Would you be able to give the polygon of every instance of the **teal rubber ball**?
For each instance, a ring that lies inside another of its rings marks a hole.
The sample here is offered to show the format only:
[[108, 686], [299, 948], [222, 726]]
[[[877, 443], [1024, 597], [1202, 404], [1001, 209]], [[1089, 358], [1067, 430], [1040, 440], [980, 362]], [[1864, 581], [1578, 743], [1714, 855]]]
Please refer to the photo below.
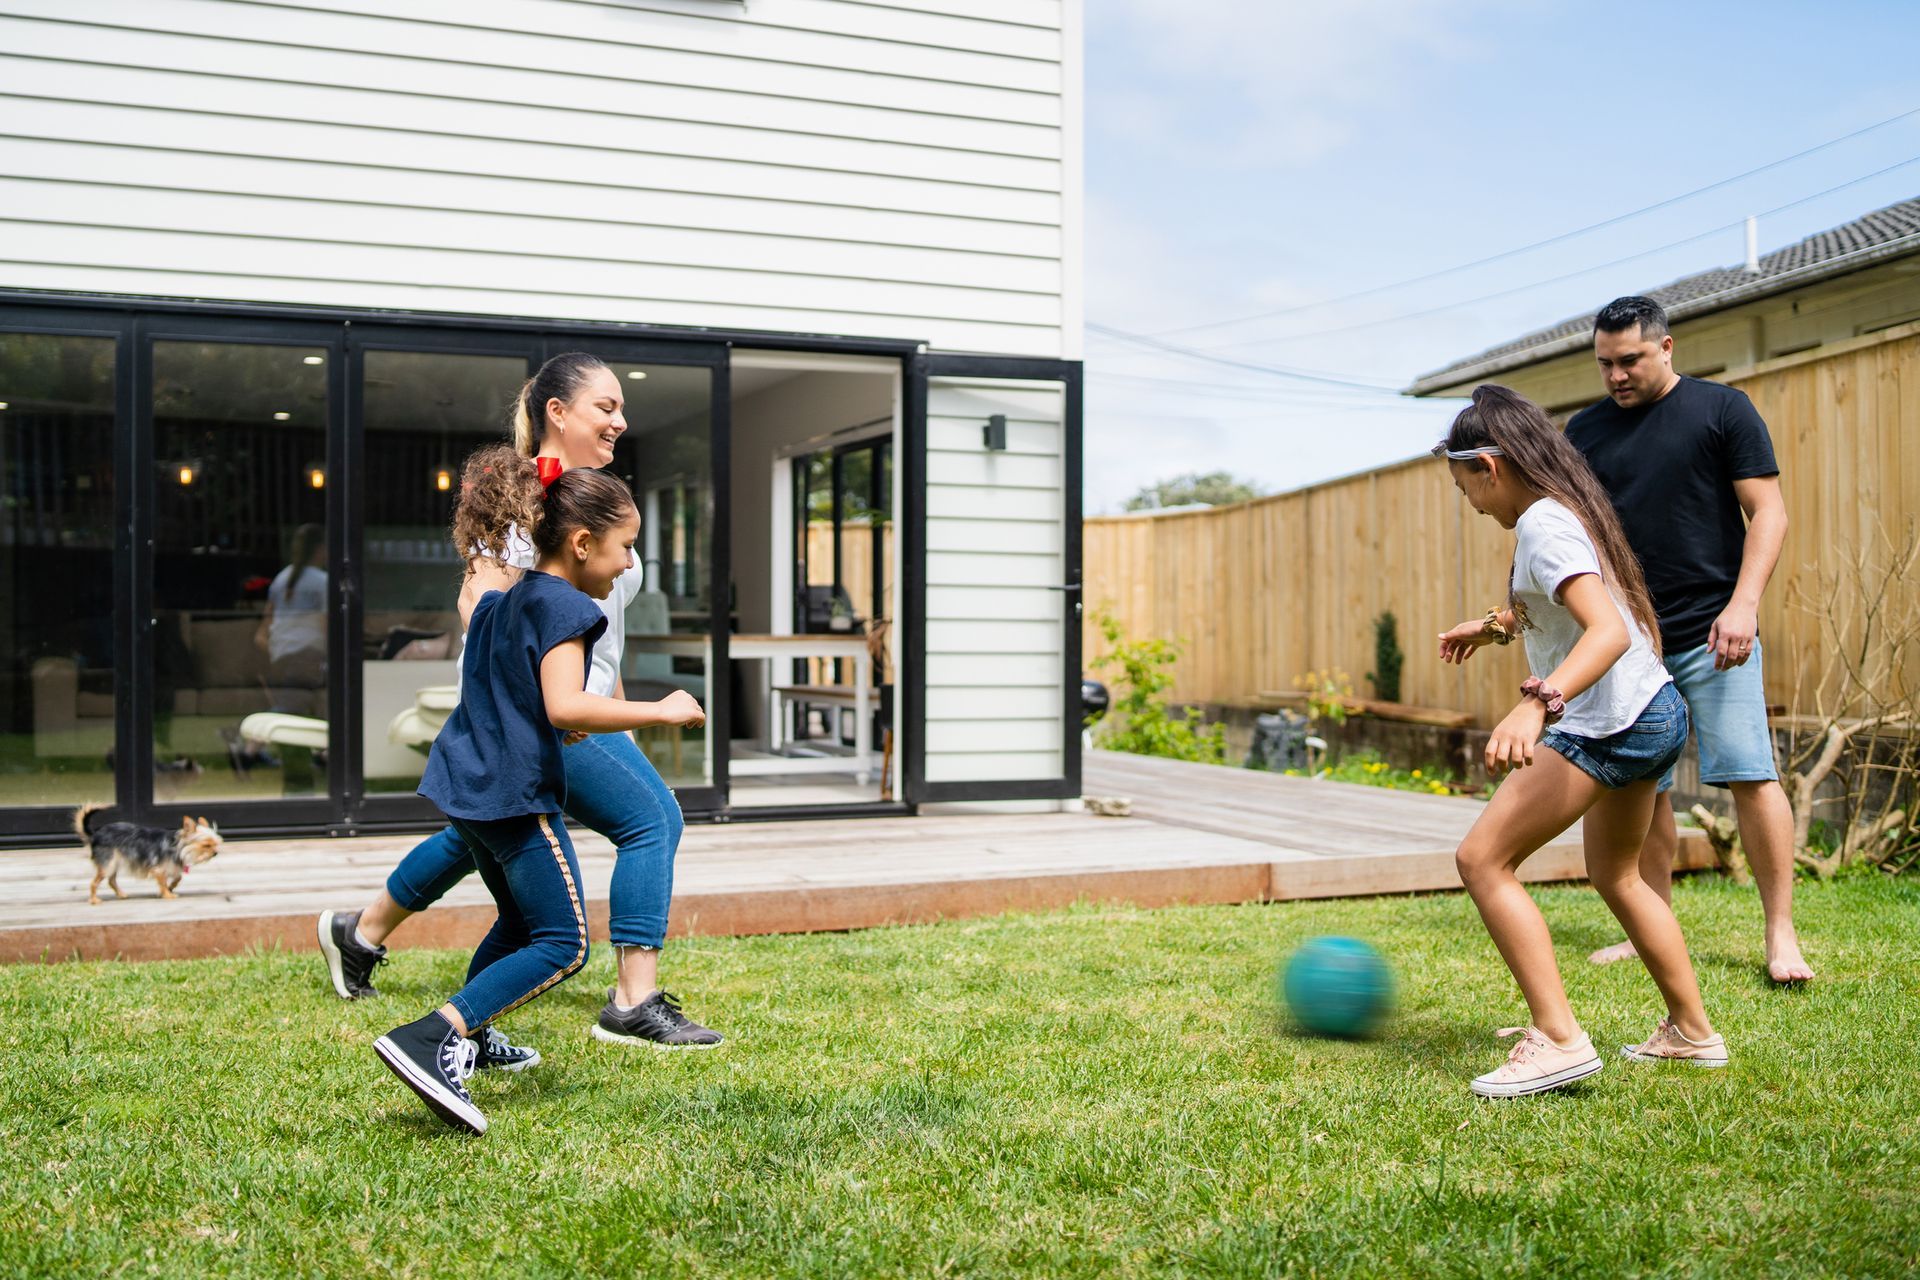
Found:
[[1320, 937], [1301, 946], [1286, 962], [1280, 985], [1285, 1004], [1295, 1020], [1308, 1031], [1327, 1036], [1358, 1038], [1374, 1033], [1394, 1007], [1394, 977], [1380, 953], [1364, 941], [1346, 937]]

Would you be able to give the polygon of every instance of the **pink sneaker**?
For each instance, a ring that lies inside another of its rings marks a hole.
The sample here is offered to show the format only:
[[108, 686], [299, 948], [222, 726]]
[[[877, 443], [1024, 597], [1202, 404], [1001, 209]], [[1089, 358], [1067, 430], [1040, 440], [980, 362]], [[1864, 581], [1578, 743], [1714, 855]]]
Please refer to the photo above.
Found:
[[1497, 1034], [1503, 1038], [1517, 1035], [1522, 1038], [1513, 1046], [1505, 1065], [1472, 1080], [1471, 1092], [1481, 1097], [1498, 1098], [1525, 1096], [1561, 1087], [1599, 1072], [1604, 1064], [1585, 1032], [1571, 1045], [1564, 1047], [1556, 1044], [1535, 1027], [1501, 1029]]
[[1690, 1040], [1674, 1026], [1670, 1018], [1662, 1017], [1650, 1038], [1640, 1044], [1623, 1046], [1622, 1055], [1630, 1060], [1640, 1062], [1676, 1061], [1703, 1068], [1726, 1067], [1730, 1061], [1723, 1036], [1717, 1033], [1702, 1041]]

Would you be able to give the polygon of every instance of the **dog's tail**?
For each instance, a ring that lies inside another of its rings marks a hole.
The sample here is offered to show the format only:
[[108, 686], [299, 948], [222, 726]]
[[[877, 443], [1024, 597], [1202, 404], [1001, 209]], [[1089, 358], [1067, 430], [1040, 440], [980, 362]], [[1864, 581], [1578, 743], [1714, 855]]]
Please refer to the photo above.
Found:
[[82, 842], [91, 845], [93, 837], [92, 832], [95, 816], [107, 810], [112, 806], [101, 804], [84, 804], [76, 809], [74, 815], [74, 827]]

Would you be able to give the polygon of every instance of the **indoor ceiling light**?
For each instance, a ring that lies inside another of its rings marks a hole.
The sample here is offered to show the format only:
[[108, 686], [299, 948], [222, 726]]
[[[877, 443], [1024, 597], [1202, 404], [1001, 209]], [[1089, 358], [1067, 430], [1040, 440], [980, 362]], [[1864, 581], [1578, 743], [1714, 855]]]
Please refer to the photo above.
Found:
[[272, 414], [273, 420], [282, 422], [290, 420], [292, 413], [285, 411], [279, 411]]
[[324, 357], [316, 355], [310, 355], [303, 358], [303, 364], [311, 366], [317, 366], [324, 364]]
[[639, 370], [630, 370], [627, 375], [628, 378], [634, 380], [643, 380], [648, 376], [646, 372]]

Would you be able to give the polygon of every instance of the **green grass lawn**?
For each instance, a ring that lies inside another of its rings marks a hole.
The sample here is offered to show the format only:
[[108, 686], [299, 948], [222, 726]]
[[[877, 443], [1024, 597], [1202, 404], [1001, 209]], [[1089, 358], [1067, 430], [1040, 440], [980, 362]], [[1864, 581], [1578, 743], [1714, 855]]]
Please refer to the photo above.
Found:
[[[333, 999], [314, 955], [259, 954], [231, 960], [9, 968], [0, 987], [0, 1035], [9, 1063], [0, 1124], [0, 1275], [422, 1276], [935, 1275], [1911, 1275], [1920, 1262], [1920, 881], [1859, 878], [1801, 887], [1801, 924], [1821, 980], [1804, 992], [1772, 990], [1759, 976], [1759, 911], [1752, 890], [1696, 879], [1678, 892], [1712, 1014], [1733, 1048], [1728, 1071], [1638, 1067], [1617, 1061], [1576, 1091], [1496, 1104], [1470, 1098], [1465, 1081], [1500, 1060], [1493, 1027], [1525, 1019], [1510, 980], [1461, 895], [1145, 912], [1096, 908], [841, 935], [688, 941], [669, 952], [670, 985], [732, 1040], [717, 1052], [671, 1055], [598, 1044], [584, 1034], [609, 982], [609, 957], [507, 1022], [548, 1061], [524, 1076], [475, 1080], [492, 1132], [471, 1140], [442, 1127], [376, 1063], [372, 1038], [448, 995], [465, 966], [456, 953], [402, 952], [379, 976], [387, 998], [347, 1005]], [[1314, 1040], [1281, 1027], [1269, 1003], [1277, 959], [1322, 932], [1371, 938], [1398, 970], [1402, 1007], [1382, 1038], [1362, 1044]], [[1606, 1051], [1651, 1029], [1659, 1005], [1637, 963], [1596, 970], [1580, 958], [1614, 931], [1589, 889], [1542, 890], [1578, 1012]]]

